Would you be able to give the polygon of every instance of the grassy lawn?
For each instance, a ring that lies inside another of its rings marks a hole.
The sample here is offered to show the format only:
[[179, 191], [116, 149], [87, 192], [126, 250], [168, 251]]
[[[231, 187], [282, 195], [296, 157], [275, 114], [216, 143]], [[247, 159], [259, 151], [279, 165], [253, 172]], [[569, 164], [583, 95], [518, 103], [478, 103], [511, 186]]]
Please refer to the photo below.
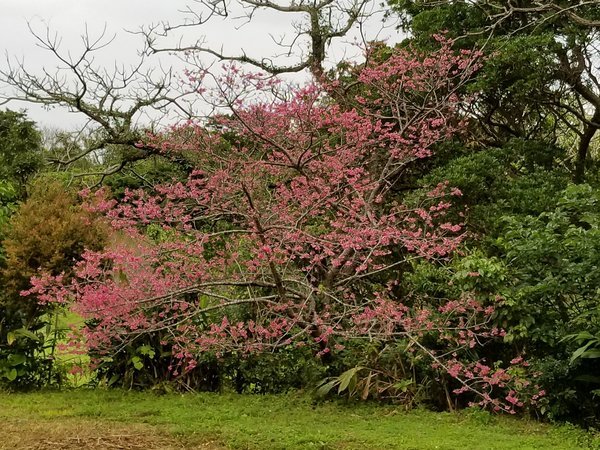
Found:
[[436, 413], [419, 410], [407, 413], [395, 408], [361, 404], [346, 405], [338, 403], [313, 404], [310, 398], [303, 396], [252, 396], [205, 394], [171, 395], [98, 390], [76, 390], [72, 391], [22, 394], [0, 393], [0, 449], [200, 449], [415, 449], [486, 449], [577, 449], [600, 443], [572, 427], [555, 427], [509, 417], [495, 417], [480, 412]]

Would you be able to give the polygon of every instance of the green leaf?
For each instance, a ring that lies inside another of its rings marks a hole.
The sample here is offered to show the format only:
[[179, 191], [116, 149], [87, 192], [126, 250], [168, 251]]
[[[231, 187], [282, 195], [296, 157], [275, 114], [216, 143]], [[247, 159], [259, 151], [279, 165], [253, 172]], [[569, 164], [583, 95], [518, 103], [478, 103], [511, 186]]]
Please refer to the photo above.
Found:
[[413, 385], [413, 381], [410, 379], [406, 379], [399, 382], [398, 382], [393, 385], [394, 388], [399, 390], [404, 393], [406, 393], [411, 386]]
[[37, 341], [39, 342], [40, 340], [39, 336], [32, 332], [24, 328], [21, 328], [14, 331], [15, 336], [24, 337], [28, 338], [32, 340]]
[[569, 340], [574, 340], [581, 341], [590, 339], [594, 339], [596, 338], [592, 334], [587, 331], [582, 331], [582, 332], [575, 334], [568, 335], [561, 339], [561, 342]]
[[208, 296], [202, 295], [204, 296], [200, 296], [199, 301], [199, 305], [200, 309], [203, 309], [209, 306], [210, 304], [210, 299]]
[[138, 348], [138, 353], [142, 355], [147, 356], [151, 359], [153, 359], [155, 355], [155, 351], [154, 350], [151, 346], [147, 345], [143, 345]]
[[120, 378], [120, 375], [118, 374], [114, 374], [109, 380], [107, 384], [109, 387], [116, 383]]
[[8, 380], [12, 382], [13, 381], [17, 378], [17, 370], [14, 368], [13, 368], [7, 372], [6, 375], [5, 375]]
[[8, 345], [12, 345], [16, 339], [14, 332], [8, 332], [7, 335], [7, 341]]
[[583, 353], [582, 358], [591, 359], [600, 358], [600, 349], [591, 349], [593, 350], [589, 350]]
[[591, 341], [579, 348], [573, 353], [570, 360], [570, 364], [571, 364], [576, 360], [581, 357], [586, 351], [593, 343], [593, 341]]
[[12, 354], [8, 356], [7, 360], [8, 364], [12, 367], [20, 365], [26, 362], [27, 358], [24, 354]]
[[320, 386], [317, 390], [317, 395], [322, 397], [326, 395], [338, 384], [338, 380], [336, 379], [326, 382], [325, 381], [328, 379], [322, 381], [325, 382], [325, 383]]
[[338, 377], [339, 381], [338, 394], [349, 388], [354, 379], [354, 386], [356, 383], [356, 378], [357, 372], [363, 368], [358, 366], [348, 370], [344, 372]]
[[135, 356], [131, 358], [131, 361], [133, 365], [136, 370], [141, 370], [144, 366], [144, 365], [140, 357], [136, 356]]

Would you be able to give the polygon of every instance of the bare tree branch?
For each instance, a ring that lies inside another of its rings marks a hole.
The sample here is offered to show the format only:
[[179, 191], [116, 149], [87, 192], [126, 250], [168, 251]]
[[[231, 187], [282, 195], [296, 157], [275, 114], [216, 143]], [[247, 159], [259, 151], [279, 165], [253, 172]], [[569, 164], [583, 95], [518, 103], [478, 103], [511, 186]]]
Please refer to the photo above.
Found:
[[188, 11], [192, 19], [180, 24], [172, 25], [167, 23], [142, 30], [150, 53], [173, 52], [190, 54], [197, 53], [210, 55], [222, 61], [236, 61], [249, 64], [274, 75], [283, 73], [298, 72], [308, 68], [317, 79], [323, 75], [323, 63], [326, 57], [328, 47], [333, 39], [346, 36], [352, 28], [359, 25], [368, 15], [366, 8], [373, 0], [324, 0], [318, 1], [304, 0], [285, 2], [278, 2], [270, 0], [236, 0], [235, 6], [244, 10], [243, 17], [250, 22], [257, 11], [270, 11], [302, 18], [300, 22], [296, 23], [294, 34], [275, 41], [278, 45], [287, 49], [286, 55], [300, 55], [300, 61], [292, 64], [280, 64], [269, 58], [251, 57], [243, 49], [240, 54], [230, 55], [206, 45], [203, 39], [197, 40], [194, 44], [185, 45], [181, 43], [176, 46], [162, 46], [157, 42], [157, 37], [166, 37], [173, 31], [185, 27], [201, 26], [214, 15], [225, 17], [232, 8], [227, 0], [218, 3], [204, 0], [195, 3], [206, 10], [204, 13], [192, 10]]
[[[185, 99], [190, 92], [176, 92], [173, 87], [174, 74], [171, 68], [149, 67], [146, 61], [147, 55], [142, 54], [136, 62], [129, 66], [114, 64], [112, 68], [100, 67], [95, 61], [96, 54], [107, 48], [114, 41], [114, 36], [108, 36], [105, 29], [95, 38], [86, 31], [81, 40], [82, 48], [77, 55], [63, 49], [61, 39], [47, 27], [41, 34], [29, 24], [29, 28], [39, 47], [51, 53], [59, 63], [55, 70], [44, 69], [39, 73], [34, 73], [23, 60], [6, 55], [5, 68], [0, 69], [0, 80], [13, 89], [12, 93], [5, 95], [0, 99], [3, 104], [12, 101], [24, 101], [51, 107], [59, 106], [87, 117], [87, 129], [95, 130], [92, 138], [80, 153], [53, 162], [63, 165], [71, 164], [108, 145], [121, 145], [136, 149], [123, 162], [123, 166], [128, 162], [145, 157], [155, 149], [140, 144], [144, 133], [138, 123], [140, 115], [158, 111], [163, 115], [168, 108], [175, 109], [187, 118], [193, 114]], [[148, 124], [145, 129], [154, 125]]]

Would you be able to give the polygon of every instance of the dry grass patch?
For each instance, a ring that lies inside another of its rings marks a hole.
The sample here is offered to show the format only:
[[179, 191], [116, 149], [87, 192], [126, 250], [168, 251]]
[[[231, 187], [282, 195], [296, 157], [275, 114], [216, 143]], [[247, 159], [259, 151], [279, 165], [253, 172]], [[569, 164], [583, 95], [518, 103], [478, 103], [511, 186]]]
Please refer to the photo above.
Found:
[[62, 418], [53, 420], [12, 420], [4, 421], [0, 430], [0, 450], [98, 450], [184, 450], [191, 449], [218, 450], [224, 448], [215, 442], [194, 443], [171, 436], [149, 425], [139, 424], [120, 424], [112, 422]]

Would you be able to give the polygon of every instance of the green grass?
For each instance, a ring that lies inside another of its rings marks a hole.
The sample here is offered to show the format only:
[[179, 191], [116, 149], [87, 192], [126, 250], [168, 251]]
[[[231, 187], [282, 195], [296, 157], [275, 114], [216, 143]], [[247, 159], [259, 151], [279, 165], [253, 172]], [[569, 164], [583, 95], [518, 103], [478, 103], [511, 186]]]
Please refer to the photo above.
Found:
[[0, 421], [26, 427], [28, 423], [38, 424], [46, 421], [57, 424], [61, 421], [139, 426], [148, 426], [162, 436], [168, 435], [187, 445], [199, 445], [204, 442], [214, 443], [212, 448], [257, 449], [419, 449], [486, 449], [569, 449], [588, 448], [582, 444], [600, 444], [574, 427], [554, 427], [527, 420], [492, 416], [481, 412], [437, 413], [419, 410], [406, 413], [393, 407], [384, 407], [371, 404], [312, 403], [309, 397], [296, 395], [278, 396], [245, 396], [229, 394], [217, 394], [157, 395], [148, 393], [96, 390], [75, 390], [71, 391], [21, 394], [0, 393]]

